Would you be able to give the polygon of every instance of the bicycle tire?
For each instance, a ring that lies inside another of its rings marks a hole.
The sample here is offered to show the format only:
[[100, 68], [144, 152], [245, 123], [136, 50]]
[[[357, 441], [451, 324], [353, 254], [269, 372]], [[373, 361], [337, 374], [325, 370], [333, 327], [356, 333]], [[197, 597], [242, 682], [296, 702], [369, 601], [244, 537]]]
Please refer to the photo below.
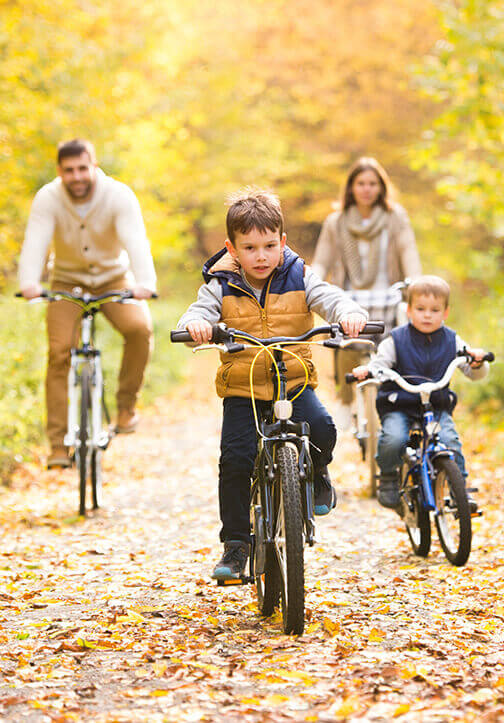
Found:
[[254, 547], [254, 575], [259, 612], [265, 617], [269, 617], [279, 605], [280, 597], [280, 574], [274, 548], [270, 545], [266, 545], [265, 538], [263, 508], [259, 483], [257, 479], [252, 489], [251, 504], [251, 527], [255, 542]]
[[90, 374], [88, 369], [85, 365], [82, 369], [80, 381], [81, 391], [80, 416], [78, 458], [79, 480], [79, 515], [84, 516], [86, 513], [86, 490], [88, 475], [88, 441], [89, 421], [90, 399]]
[[463, 566], [467, 561], [471, 551], [472, 533], [471, 514], [463, 477], [458, 466], [455, 461], [446, 457], [438, 457], [433, 463], [436, 474], [435, 483], [435, 492], [436, 504], [439, 512], [435, 519], [437, 531], [443, 552], [450, 563], [456, 566]]
[[401, 470], [401, 490], [405, 493], [401, 496], [400, 513], [404, 521], [414, 554], [421, 557], [427, 557], [429, 553], [431, 544], [431, 529], [429, 511], [425, 509], [421, 501], [418, 489], [414, 489], [414, 485], [410, 475], [407, 484], [404, 484], [404, 480], [409, 469], [408, 465], [404, 464]]
[[377, 390], [376, 386], [371, 384], [366, 386], [365, 391], [365, 410], [367, 422], [367, 436], [365, 450], [365, 459], [368, 465], [369, 477], [369, 491], [371, 499], [377, 497], [377, 480], [378, 470], [376, 461], [377, 443], [379, 422], [376, 407], [376, 398]]
[[93, 509], [98, 509], [102, 503], [102, 471], [101, 467], [102, 451], [101, 449], [93, 449], [91, 456], [91, 473], [92, 499]]
[[277, 516], [275, 522], [275, 548], [281, 579], [281, 600], [283, 627], [285, 633], [302, 635], [304, 628], [304, 554], [303, 521], [300, 484], [296, 450], [286, 445], [280, 445], [276, 451], [276, 459], [278, 467], [278, 480], [277, 489], [278, 499]]

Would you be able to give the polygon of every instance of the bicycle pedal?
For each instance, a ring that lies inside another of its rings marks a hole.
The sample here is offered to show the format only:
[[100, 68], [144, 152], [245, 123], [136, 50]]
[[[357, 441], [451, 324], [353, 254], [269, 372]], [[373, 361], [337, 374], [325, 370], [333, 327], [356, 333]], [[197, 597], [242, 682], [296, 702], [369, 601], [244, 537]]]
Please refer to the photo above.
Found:
[[483, 512], [482, 510], [478, 510], [475, 512], [471, 513], [471, 518], [479, 517], [483, 516]]
[[254, 582], [254, 578], [243, 574], [240, 578], [232, 578], [225, 580], [217, 580], [217, 586], [227, 586], [242, 585], [249, 584]]

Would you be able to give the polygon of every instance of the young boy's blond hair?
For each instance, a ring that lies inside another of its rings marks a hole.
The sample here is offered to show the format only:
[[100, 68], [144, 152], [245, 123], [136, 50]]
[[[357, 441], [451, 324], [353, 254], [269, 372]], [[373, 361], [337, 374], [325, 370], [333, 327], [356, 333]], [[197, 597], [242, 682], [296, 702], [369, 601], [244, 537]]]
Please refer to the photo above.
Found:
[[410, 307], [415, 297], [423, 295], [427, 296], [431, 295], [443, 301], [445, 308], [447, 308], [449, 304], [450, 288], [448, 283], [440, 277], [433, 275], [422, 275], [409, 284], [407, 291], [407, 302]]

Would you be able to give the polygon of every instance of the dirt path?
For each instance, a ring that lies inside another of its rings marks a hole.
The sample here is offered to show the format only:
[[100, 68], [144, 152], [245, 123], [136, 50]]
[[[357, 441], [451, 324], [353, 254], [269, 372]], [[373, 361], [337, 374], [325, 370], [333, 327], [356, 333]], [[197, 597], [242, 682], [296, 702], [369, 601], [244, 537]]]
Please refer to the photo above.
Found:
[[[385, 721], [504, 721], [504, 560], [501, 509], [489, 500], [503, 489], [504, 471], [487, 469], [483, 444], [473, 439], [470, 464], [487, 504], [485, 517], [476, 521], [473, 552], [466, 568], [456, 570], [446, 563], [436, 540], [428, 560], [414, 558], [399, 518], [362, 496], [365, 474], [355, 442], [347, 434], [341, 435], [331, 472], [340, 496], [337, 510], [317, 525], [323, 541], [306, 553], [307, 627], [302, 638], [284, 637], [278, 617], [263, 621], [257, 614], [253, 586], [221, 590], [208, 577], [220, 551], [217, 535], [216, 473], [220, 410], [204, 360], [196, 359], [187, 385], [146, 413], [137, 434], [116, 439], [106, 455], [105, 509], [83, 521], [76, 518], [76, 472], [48, 473], [35, 466], [21, 469], [11, 488], [0, 493], [2, 527], [0, 609], [0, 713], [4, 721]], [[323, 379], [321, 395], [331, 409], [334, 397], [328, 381]]]

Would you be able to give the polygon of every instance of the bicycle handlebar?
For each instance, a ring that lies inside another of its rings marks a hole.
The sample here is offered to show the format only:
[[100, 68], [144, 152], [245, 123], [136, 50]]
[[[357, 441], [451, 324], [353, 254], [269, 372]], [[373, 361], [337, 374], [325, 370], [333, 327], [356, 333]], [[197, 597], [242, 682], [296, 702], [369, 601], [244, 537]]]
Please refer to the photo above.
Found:
[[[64, 299], [78, 303], [80, 302], [85, 305], [91, 304], [95, 304], [101, 301], [105, 303], [105, 300], [121, 303], [126, 300], [135, 298], [131, 289], [123, 290], [112, 290], [96, 296], [88, 293], [80, 294], [63, 291], [51, 291], [44, 288], [39, 297], [35, 298], [47, 299], [49, 302]], [[20, 298], [24, 298], [22, 292], [16, 292], [15, 297]], [[155, 299], [158, 298], [158, 294], [153, 292], [151, 298]]]
[[[246, 332], [236, 329], [229, 329], [220, 323], [212, 327], [213, 329], [211, 343], [229, 343], [234, 344], [237, 337], [242, 341], [248, 341], [265, 346], [284, 343], [297, 342], [301, 343], [310, 339], [317, 335], [329, 334], [333, 337], [344, 334], [343, 330], [340, 324], [333, 324], [313, 328], [301, 336], [295, 337], [283, 337], [261, 338], [255, 337]], [[193, 342], [193, 339], [189, 331], [185, 329], [173, 330], [170, 333], [170, 338], [173, 343]], [[372, 321], [367, 323], [359, 334], [378, 334], [383, 333], [384, 326], [383, 322]]]

